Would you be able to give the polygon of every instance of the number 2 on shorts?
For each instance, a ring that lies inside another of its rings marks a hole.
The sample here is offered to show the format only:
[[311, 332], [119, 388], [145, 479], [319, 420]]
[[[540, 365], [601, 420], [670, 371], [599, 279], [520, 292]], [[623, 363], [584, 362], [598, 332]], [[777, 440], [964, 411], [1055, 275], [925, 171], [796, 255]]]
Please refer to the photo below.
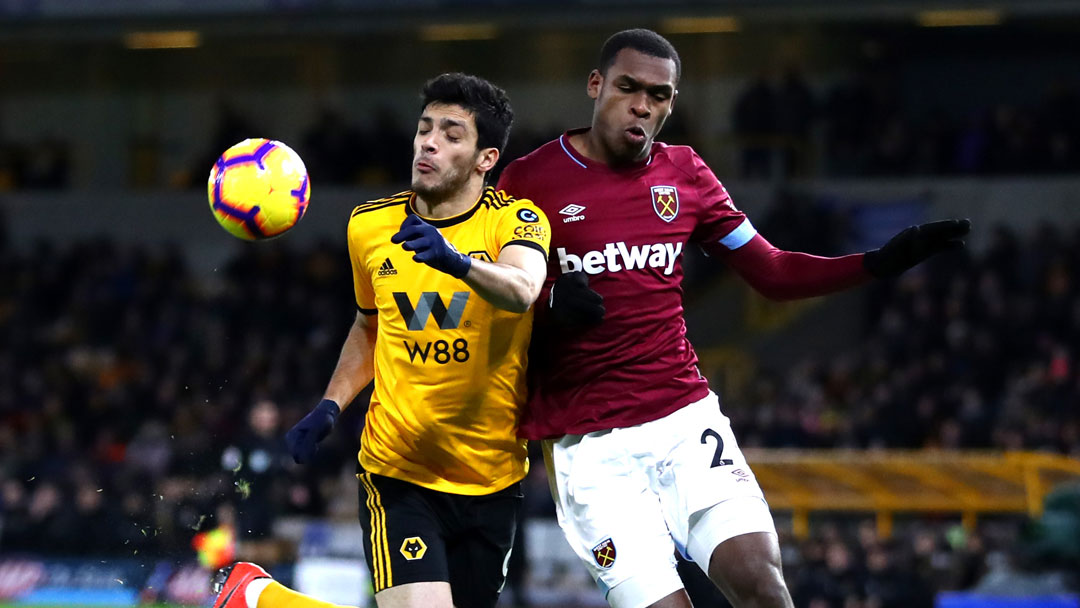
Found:
[[701, 435], [701, 443], [706, 444], [709, 437], [715, 438], [717, 445], [715, 450], [710, 468], [714, 468], [718, 466], [729, 465], [733, 465], [733, 460], [722, 458], [724, 446], [724, 442], [720, 434], [712, 428], [706, 428]]

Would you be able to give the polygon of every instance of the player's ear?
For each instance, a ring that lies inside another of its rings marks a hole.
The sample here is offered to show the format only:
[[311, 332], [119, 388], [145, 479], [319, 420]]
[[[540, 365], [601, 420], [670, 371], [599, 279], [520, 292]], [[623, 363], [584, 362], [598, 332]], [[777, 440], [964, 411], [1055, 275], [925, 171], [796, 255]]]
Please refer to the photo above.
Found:
[[589, 75], [587, 81], [587, 95], [594, 100], [598, 98], [603, 84], [604, 78], [603, 74], [598, 69], [594, 69]]
[[676, 88], [673, 92], [669, 105], [669, 114], [673, 109], [678, 96], [678, 91]]
[[481, 173], [486, 173], [492, 170], [497, 163], [500, 157], [499, 149], [495, 148], [485, 148], [478, 151], [476, 170]]

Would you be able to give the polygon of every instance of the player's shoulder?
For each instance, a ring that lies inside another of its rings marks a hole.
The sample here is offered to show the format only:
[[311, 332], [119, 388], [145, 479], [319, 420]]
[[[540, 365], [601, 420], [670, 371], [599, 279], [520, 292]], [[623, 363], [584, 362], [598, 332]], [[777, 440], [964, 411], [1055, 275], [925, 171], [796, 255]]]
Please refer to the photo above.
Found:
[[701, 159], [697, 152], [690, 145], [678, 144], [670, 144], [663, 142], [655, 142], [653, 152], [654, 156], [658, 155], [662, 155], [667, 157], [673, 161], [682, 162], [691, 162], [700, 163]]
[[560, 137], [543, 144], [532, 151], [516, 159], [507, 165], [506, 170], [511, 172], [525, 168], [533, 168], [537, 165], [549, 164], [555, 161], [566, 157], [562, 144], [562, 135]]
[[661, 142], [655, 142], [653, 150], [654, 161], [661, 161], [657, 166], [668, 166], [692, 179], [696, 179], [703, 169], [709, 169], [698, 153], [690, 145], [674, 145]]
[[362, 214], [366, 214], [404, 206], [409, 202], [414, 192], [408, 190], [386, 197], [367, 201], [356, 206], [351, 213], [351, 217], [354, 218]]
[[407, 206], [413, 195], [412, 191], [405, 191], [383, 198], [367, 201], [356, 206], [350, 216], [347, 231], [351, 239], [358, 239], [365, 240], [376, 234], [384, 233], [388, 231], [396, 231], [407, 213]]
[[524, 221], [536, 221], [537, 217], [544, 214], [535, 203], [529, 199], [516, 197], [504, 190], [487, 187], [481, 198], [481, 205], [494, 215], [500, 217], [506, 214], [514, 214]]

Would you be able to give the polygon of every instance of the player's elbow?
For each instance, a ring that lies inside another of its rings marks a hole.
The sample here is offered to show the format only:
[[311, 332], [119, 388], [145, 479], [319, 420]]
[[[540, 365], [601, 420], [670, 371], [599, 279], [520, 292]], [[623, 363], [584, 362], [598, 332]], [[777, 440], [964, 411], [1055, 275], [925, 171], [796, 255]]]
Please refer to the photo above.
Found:
[[531, 273], [524, 269], [518, 268], [509, 268], [509, 272], [505, 275], [500, 287], [492, 290], [491, 297], [484, 296], [500, 309], [519, 314], [527, 312], [538, 297], [545, 277], [543, 273]]
[[523, 314], [527, 312], [531, 307], [531, 303], [526, 301], [524, 299], [518, 300], [511, 303], [507, 306], [507, 310], [514, 313], [519, 314]]
[[539, 285], [524, 284], [514, 291], [514, 295], [510, 304], [509, 311], [521, 314], [527, 312], [538, 297], [540, 289]]
[[516, 294], [508, 294], [501, 297], [495, 298], [488, 298], [491, 303], [497, 308], [509, 312], [517, 314], [522, 314], [528, 311], [532, 303], [523, 297], [520, 297]]
[[768, 300], [775, 302], [784, 302], [798, 299], [798, 296], [790, 290], [778, 283], [757, 281], [750, 284], [755, 291]]
[[482, 293], [483, 297], [497, 308], [511, 313], [520, 314], [527, 312], [535, 299], [526, 285], [519, 283], [515, 283], [504, 286], [503, 288], [485, 293]]
[[739, 274], [748, 285], [756, 292], [765, 298], [771, 301], [782, 302], [796, 298], [787, 282], [776, 278], [776, 271], [772, 269], [764, 272], [745, 272], [740, 269]]

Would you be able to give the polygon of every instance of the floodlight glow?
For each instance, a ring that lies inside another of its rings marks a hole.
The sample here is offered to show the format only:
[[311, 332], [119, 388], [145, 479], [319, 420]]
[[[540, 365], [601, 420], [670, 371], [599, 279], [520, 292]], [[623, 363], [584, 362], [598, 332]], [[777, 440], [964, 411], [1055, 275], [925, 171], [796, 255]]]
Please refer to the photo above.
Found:
[[154, 32], [131, 32], [124, 35], [124, 44], [126, 48], [135, 50], [158, 49], [195, 48], [201, 45], [200, 33], [194, 31], [156, 31]]
[[735, 33], [739, 31], [740, 25], [736, 18], [728, 16], [716, 16], [712, 17], [676, 17], [664, 19], [661, 23], [661, 29], [664, 33], [675, 34]]
[[999, 25], [1003, 20], [1003, 15], [1000, 10], [990, 9], [957, 9], [955, 10], [933, 10], [919, 12], [916, 17], [918, 24], [924, 27], [954, 27], [987, 26]]
[[498, 30], [494, 24], [486, 23], [473, 23], [471, 24], [435, 24], [422, 27], [420, 31], [421, 39], [427, 41], [452, 41], [487, 40], [497, 38]]

